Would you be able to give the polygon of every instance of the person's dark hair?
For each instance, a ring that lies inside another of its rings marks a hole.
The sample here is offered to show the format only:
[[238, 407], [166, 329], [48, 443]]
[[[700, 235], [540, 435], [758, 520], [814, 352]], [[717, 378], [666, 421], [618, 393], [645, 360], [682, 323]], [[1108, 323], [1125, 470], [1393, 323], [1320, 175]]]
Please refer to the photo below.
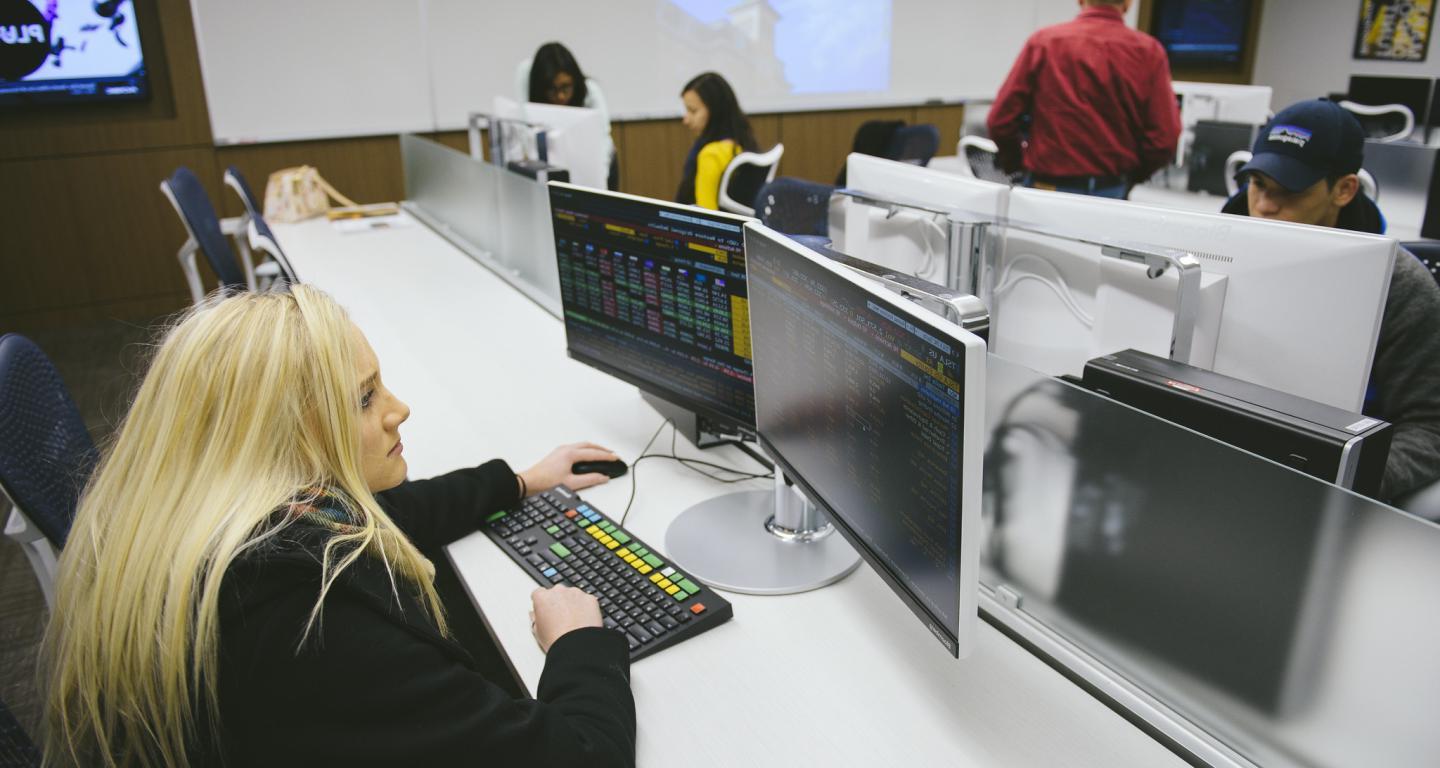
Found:
[[574, 81], [574, 89], [568, 102], [567, 106], [584, 106], [587, 95], [586, 80], [574, 56], [565, 46], [558, 42], [549, 42], [539, 47], [532, 60], [529, 82], [529, 102], [549, 103], [549, 94], [556, 76], [562, 73], [568, 73]]
[[707, 123], [699, 139], [699, 145], [726, 139], [734, 140], [743, 150], [756, 151], [758, 147], [750, 124], [728, 82], [716, 72], [704, 72], [691, 80], [681, 89], [681, 95], [693, 90], [705, 106], [708, 113]]

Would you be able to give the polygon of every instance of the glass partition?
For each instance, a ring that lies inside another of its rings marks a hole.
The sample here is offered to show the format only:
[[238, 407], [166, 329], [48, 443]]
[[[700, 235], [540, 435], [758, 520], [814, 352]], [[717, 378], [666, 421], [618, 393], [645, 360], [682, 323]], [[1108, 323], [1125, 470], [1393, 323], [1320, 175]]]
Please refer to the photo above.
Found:
[[477, 261], [493, 271], [555, 316], [560, 317], [559, 281], [545, 185], [474, 158], [468, 154], [418, 136], [407, 134], [400, 136], [408, 210]]
[[1308, 766], [1433, 766], [1440, 751], [1440, 651], [1440, 613], [1434, 610], [1440, 582], [1440, 527], [1016, 364], [992, 354], [989, 359], [982, 604], [986, 615], [1191, 755], [1210, 764]]

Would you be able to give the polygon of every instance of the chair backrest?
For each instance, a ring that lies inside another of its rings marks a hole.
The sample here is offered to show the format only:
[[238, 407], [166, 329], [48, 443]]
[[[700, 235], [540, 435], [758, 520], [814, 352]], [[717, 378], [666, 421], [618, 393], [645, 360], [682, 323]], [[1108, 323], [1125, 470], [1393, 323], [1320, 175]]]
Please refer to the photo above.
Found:
[[161, 190], [171, 202], [190, 236], [211, 266], [223, 287], [229, 290], [241, 291], [246, 289], [247, 281], [232, 250], [226, 241], [214, 208], [198, 178], [188, 168], [181, 166], [166, 180], [161, 182]]
[[1402, 242], [1401, 246], [1410, 252], [1418, 259], [1436, 280], [1440, 284], [1440, 240], [1422, 240]]
[[[1230, 154], [1225, 163], [1224, 173], [1227, 195], [1233, 197], [1239, 190], [1239, 180], [1235, 177], [1241, 166], [1249, 162], [1253, 155], [1250, 150], [1238, 150]], [[1378, 202], [1380, 194], [1378, 183], [1374, 177], [1368, 170], [1361, 168], [1357, 173], [1362, 191], [1373, 201]]]
[[1366, 105], [1347, 100], [1338, 101], [1340, 106], [1355, 115], [1365, 132], [1367, 138], [1385, 142], [1399, 141], [1410, 137], [1415, 127], [1415, 116], [1410, 107], [1402, 104]]
[[957, 145], [957, 154], [966, 161], [961, 168], [974, 178], [1005, 184], [1018, 184], [1020, 174], [1008, 174], [1001, 170], [997, 164], [998, 146], [992, 139], [976, 135], [966, 135], [961, 137]]
[[[892, 141], [897, 131], [904, 127], [904, 120], [867, 120], [859, 126], [853, 138], [851, 152], [878, 157], [888, 157]], [[847, 182], [847, 163], [842, 163], [835, 182], [836, 187], [845, 187]]]
[[261, 213], [262, 208], [247, 181], [233, 165], [226, 169], [223, 177], [225, 184], [233, 190], [240, 199], [246, 211], [250, 232], [247, 233], [251, 241], [251, 246], [267, 253], [278, 263], [287, 281], [298, 282], [290, 263], [279, 246], [278, 242]]
[[0, 485], [12, 501], [57, 549], [62, 548], [75, 513], [79, 495], [99, 456], [79, 412], [52, 363], [32, 341], [16, 333], [0, 336]]
[[940, 139], [939, 129], [934, 124], [918, 124], [897, 128], [891, 137], [886, 154], [888, 159], [926, 166], [938, 151]]
[[762, 187], [775, 178], [784, 149], [783, 144], [777, 144], [765, 153], [743, 152], [735, 156], [727, 166], [722, 176], [720, 187], [719, 202], [722, 210], [748, 215], [755, 215], [755, 209], [746, 203], [753, 203]]
[[799, 179], [782, 177], [765, 185], [757, 196], [754, 207], [761, 222], [768, 227], [789, 235], [827, 235], [830, 196], [836, 187]]

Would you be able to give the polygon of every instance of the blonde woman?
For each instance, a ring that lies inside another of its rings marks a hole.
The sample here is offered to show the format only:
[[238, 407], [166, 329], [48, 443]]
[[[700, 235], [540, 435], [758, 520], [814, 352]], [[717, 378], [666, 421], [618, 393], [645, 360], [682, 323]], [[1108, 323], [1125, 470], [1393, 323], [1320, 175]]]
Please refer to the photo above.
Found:
[[605, 480], [603, 475], [572, 476], [573, 461], [614, 459], [613, 453], [587, 443], [562, 447], [517, 476], [500, 460], [423, 481], [408, 482], [399, 431], [410, 410], [385, 387], [375, 354], [341, 308], [324, 294], [303, 284], [284, 292], [214, 298], [192, 312], [166, 335], [114, 443], [87, 488], [61, 560], [57, 604], [46, 637], [47, 763], [88, 765], [325, 765], [634, 764], [635, 717], [628, 679], [628, 647], [622, 635], [603, 628], [595, 599], [573, 588], [537, 589], [533, 598], [536, 639], [548, 655], [536, 700], [513, 700], [480, 676], [468, 654], [450, 639], [432, 580], [433, 568], [417, 548], [440, 545], [473, 531], [488, 513], [515, 505], [522, 493], [563, 483], [579, 489]]

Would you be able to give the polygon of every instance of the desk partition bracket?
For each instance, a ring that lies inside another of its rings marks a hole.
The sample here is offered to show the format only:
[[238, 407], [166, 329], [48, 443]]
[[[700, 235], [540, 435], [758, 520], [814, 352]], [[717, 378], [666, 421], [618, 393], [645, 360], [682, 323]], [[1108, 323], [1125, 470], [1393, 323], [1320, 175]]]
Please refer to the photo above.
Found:
[[1177, 297], [1170, 347], [1170, 359], [1182, 363], [1189, 363], [1195, 328], [1199, 310], [1201, 269], [1199, 259], [1189, 252], [1141, 244], [1123, 243], [1101, 244], [1102, 256], [1146, 265], [1149, 279], [1157, 279], [1170, 269], [1175, 269], [1178, 277]]

